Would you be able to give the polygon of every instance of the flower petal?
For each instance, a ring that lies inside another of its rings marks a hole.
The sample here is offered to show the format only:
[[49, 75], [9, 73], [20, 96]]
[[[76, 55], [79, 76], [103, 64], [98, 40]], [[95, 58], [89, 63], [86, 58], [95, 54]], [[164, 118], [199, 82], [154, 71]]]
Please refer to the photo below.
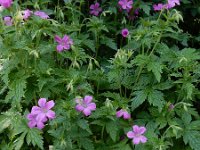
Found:
[[81, 105], [79, 104], [75, 106], [75, 109], [80, 112], [84, 110], [84, 107]]
[[36, 121], [29, 121], [28, 124], [29, 128], [32, 128], [36, 126]]
[[44, 128], [44, 126], [45, 126], [43, 122], [37, 122], [37, 128], [40, 129]]
[[53, 100], [49, 101], [48, 101], [45, 106], [46, 109], [48, 110], [54, 107], [55, 104]]
[[135, 135], [133, 131], [129, 131], [127, 134], [127, 137], [131, 139], [135, 137]]
[[46, 98], [40, 98], [38, 102], [38, 105], [42, 108], [44, 108], [46, 104]]
[[90, 9], [95, 9], [93, 8], [95, 7], [93, 3], [90, 7]]
[[146, 143], [147, 142], [147, 138], [145, 136], [141, 135], [140, 137], [140, 141], [143, 143]]
[[123, 115], [124, 111], [122, 109], [116, 112], [116, 117], [119, 118]]
[[62, 40], [63, 42], [67, 43], [69, 39], [70, 38], [66, 35], [65, 34]]
[[96, 110], [96, 104], [95, 103], [91, 103], [87, 105], [87, 108], [91, 110]]
[[133, 144], [137, 144], [136, 145], [140, 143], [140, 137], [134, 137], [133, 140]]
[[87, 108], [86, 107], [83, 111], [83, 112], [85, 116], [89, 116], [91, 114], [91, 110]]
[[36, 115], [42, 112], [41, 108], [37, 106], [33, 106], [31, 112], [32, 115]]
[[51, 110], [48, 110], [48, 113], [47, 111], [46, 116], [50, 119], [54, 119], [55, 117], [55, 112]]
[[127, 112], [125, 111], [123, 115], [123, 118], [126, 119], [130, 119], [131, 117], [131, 115]]
[[45, 113], [41, 112], [43, 113], [39, 113], [36, 117], [36, 121], [39, 122], [44, 122], [42, 121], [47, 120], [46, 117]]
[[146, 128], [144, 127], [139, 127], [139, 134], [144, 134], [144, 133], [146, 130]]
[[88, 104], [92, 101], [93, 97], [91, 96], [86, 95], [84, 98], [83, 102], [87, 104]]
[[133, 127], [133, 132], [136, 134], [140, 133], [139, 132], [139, 126], [135, 125]]
[[56, 48], [58, 52], [61, 52], [63, 50], [63, 46], [59, 44], [59, 46], [58, 44]]
[[29, 120], [31, 120], [35, 119], [35, 116], [37, 116], [30, 113], [25, 117]]
[[62, 41], [62, 40], [57, 34], [54, 38], [55, 41], [59, 43], [63, 42]]

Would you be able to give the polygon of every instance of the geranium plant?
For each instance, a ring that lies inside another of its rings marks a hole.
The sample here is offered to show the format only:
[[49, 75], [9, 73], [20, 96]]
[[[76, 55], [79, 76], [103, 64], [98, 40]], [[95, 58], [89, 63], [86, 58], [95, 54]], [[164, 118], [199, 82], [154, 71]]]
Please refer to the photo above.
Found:
[[200, 75], [199, 31], [194, 34], [185, 29], [190, 22], [182, 10], [188, 9], [197, 13], [193, 16], [198, 16], [197, 8], [185, 6], [188, 4], [196, 4], [196, 1], [176, 0], [157, 1], [131, 0], [97, 0], [93, 1], [83, 0], [66, 0], [62, 1], [48, 0], [33, 0], [29, 1], [19, 0], [0, 0], [0, 53], [0, 73], [1, 77], [0, 104], [0, 149], [19, 150], [40, 149], [79, 150], [77, 149], [94, 150], [165, 150], [169, 149], [182, 150], [199, 150], [200, 144], [200, 119], [199, 115]]

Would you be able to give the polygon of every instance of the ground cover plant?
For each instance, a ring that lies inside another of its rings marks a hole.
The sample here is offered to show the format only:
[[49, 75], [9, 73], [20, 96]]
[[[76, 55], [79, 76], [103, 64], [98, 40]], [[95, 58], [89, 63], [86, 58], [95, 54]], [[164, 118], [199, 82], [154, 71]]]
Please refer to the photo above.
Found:
[[198, 0], [153, 0], [149, 1], [139, 0], [34, 0], [27, 1], [22, 0], [0, 0], [0, 74], [1, 78], [0, 89], [0, 150], [38, 150], [42, 149], [57, 150], [160, 150], [200, 150], [200, 144], [200, 53], [199, 49], [200, 33], [199, 26], [200, 4]]

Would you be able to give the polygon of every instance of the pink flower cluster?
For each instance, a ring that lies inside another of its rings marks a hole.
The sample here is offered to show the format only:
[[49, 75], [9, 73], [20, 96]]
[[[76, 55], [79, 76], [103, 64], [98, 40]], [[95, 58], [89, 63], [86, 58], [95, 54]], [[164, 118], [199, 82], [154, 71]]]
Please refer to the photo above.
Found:
[[[34, 13], [28, 9], [21, 11], [22, 18], [25, 20], [27, 20], [33, 13], [36, 17], [37, 16], [43, 19], [48, 19], [49, 17], [45, 12], [41, 11], [35, 11]], [[7, 26], [12, 26], [13, 22], [12, 19], [13, 18], [9, 16], [5, 16], [3, 20], [4, 20], [4, 24]]]
[[5, 8], [9, 8], [12, 4], [12, 0], [0, 0], [0, 5], [4, 7]]
[[[137, 126], [139, 125], [135, 125], [132, 127], [132, 131], [130, 131], [127, 133], [127, 137], [131, 139], [132, 139], [133, 144], [137, 145], [137, 144], [141, 143], [145, 143], [147, 142], [147, 138], [143, 135], [141, 134], [144, 134], [146, 130], [146, 128], [142, 126], [142, 127]], [[126, 119], [130, 119], [131, 117], [131, 116], [128, 112], [128, 111], [124, 109], [120, 109], [120, 110], [116, 112], [116, 117], [118, 118], [123, 117], [126, 121]]]
[[154, 4], [153, 7], [154, 11], [159, 11], [163, 9], [170, 9], [176, 6], [176, 5], [180, 5], [180, 0], [168, 0], [168, 3], [166, 4], [158, 3], [160, 4]]
[[37, 106], [33, 106], [31, 111], [32, 112], [27, 115], [27, 119], [29, 120], [28, 125], [30, 128], [37, 127], [39, 129], [45, 128], [43, 127], [45, 126], [44, 123], [49, 119], [54, 119], [55, 117], [55, 112], [51, 110], [54, 106], [55, 104], [53, 100], [47, 102], [46, 98], [40, 98], [38, 102], [39, 107]]
[[77, 104], [75, 107], [75, 108], [78, 112], [82, 112], [85, 116], [87, 116], [91, 115], [91, 111], [97, 110], [96, 109], [96, 104], [93, 102], [92, 101], [93, 97], [92, 96], [88, 96], [88, 95], [83, 98], [85, 99], [78, 98], [75, 100]]
[[72, 47], [70, 46], [73, 45], [73, 41], [69, 36], [65, 35], [64, 36], [63, 38], [62, 38], [57, 35], [54, 37], [55, 40], [58, 44], [56, 48], [58, 52], [62, 52], [64, 50], [68, 50]]

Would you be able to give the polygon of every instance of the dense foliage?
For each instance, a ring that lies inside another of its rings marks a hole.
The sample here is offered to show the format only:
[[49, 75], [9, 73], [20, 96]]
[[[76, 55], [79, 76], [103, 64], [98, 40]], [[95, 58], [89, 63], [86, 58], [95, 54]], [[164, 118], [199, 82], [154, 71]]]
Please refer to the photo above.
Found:
[[1, 77], [0, 90], [0, 150], [9, 150], [51, 149], [60, 150], [132, 150], [165, 150], [169, 149], [178, 150], [200, 150], [200, 145], [200, 55], [199, 49], [200, 33], [199, 27], [200, 23], [200, 4], [198, 0], [172, 0], [164, 1], [154, 0], [150, 1], [134, 0], [51, 0], [0, 0], [0, 72]]

